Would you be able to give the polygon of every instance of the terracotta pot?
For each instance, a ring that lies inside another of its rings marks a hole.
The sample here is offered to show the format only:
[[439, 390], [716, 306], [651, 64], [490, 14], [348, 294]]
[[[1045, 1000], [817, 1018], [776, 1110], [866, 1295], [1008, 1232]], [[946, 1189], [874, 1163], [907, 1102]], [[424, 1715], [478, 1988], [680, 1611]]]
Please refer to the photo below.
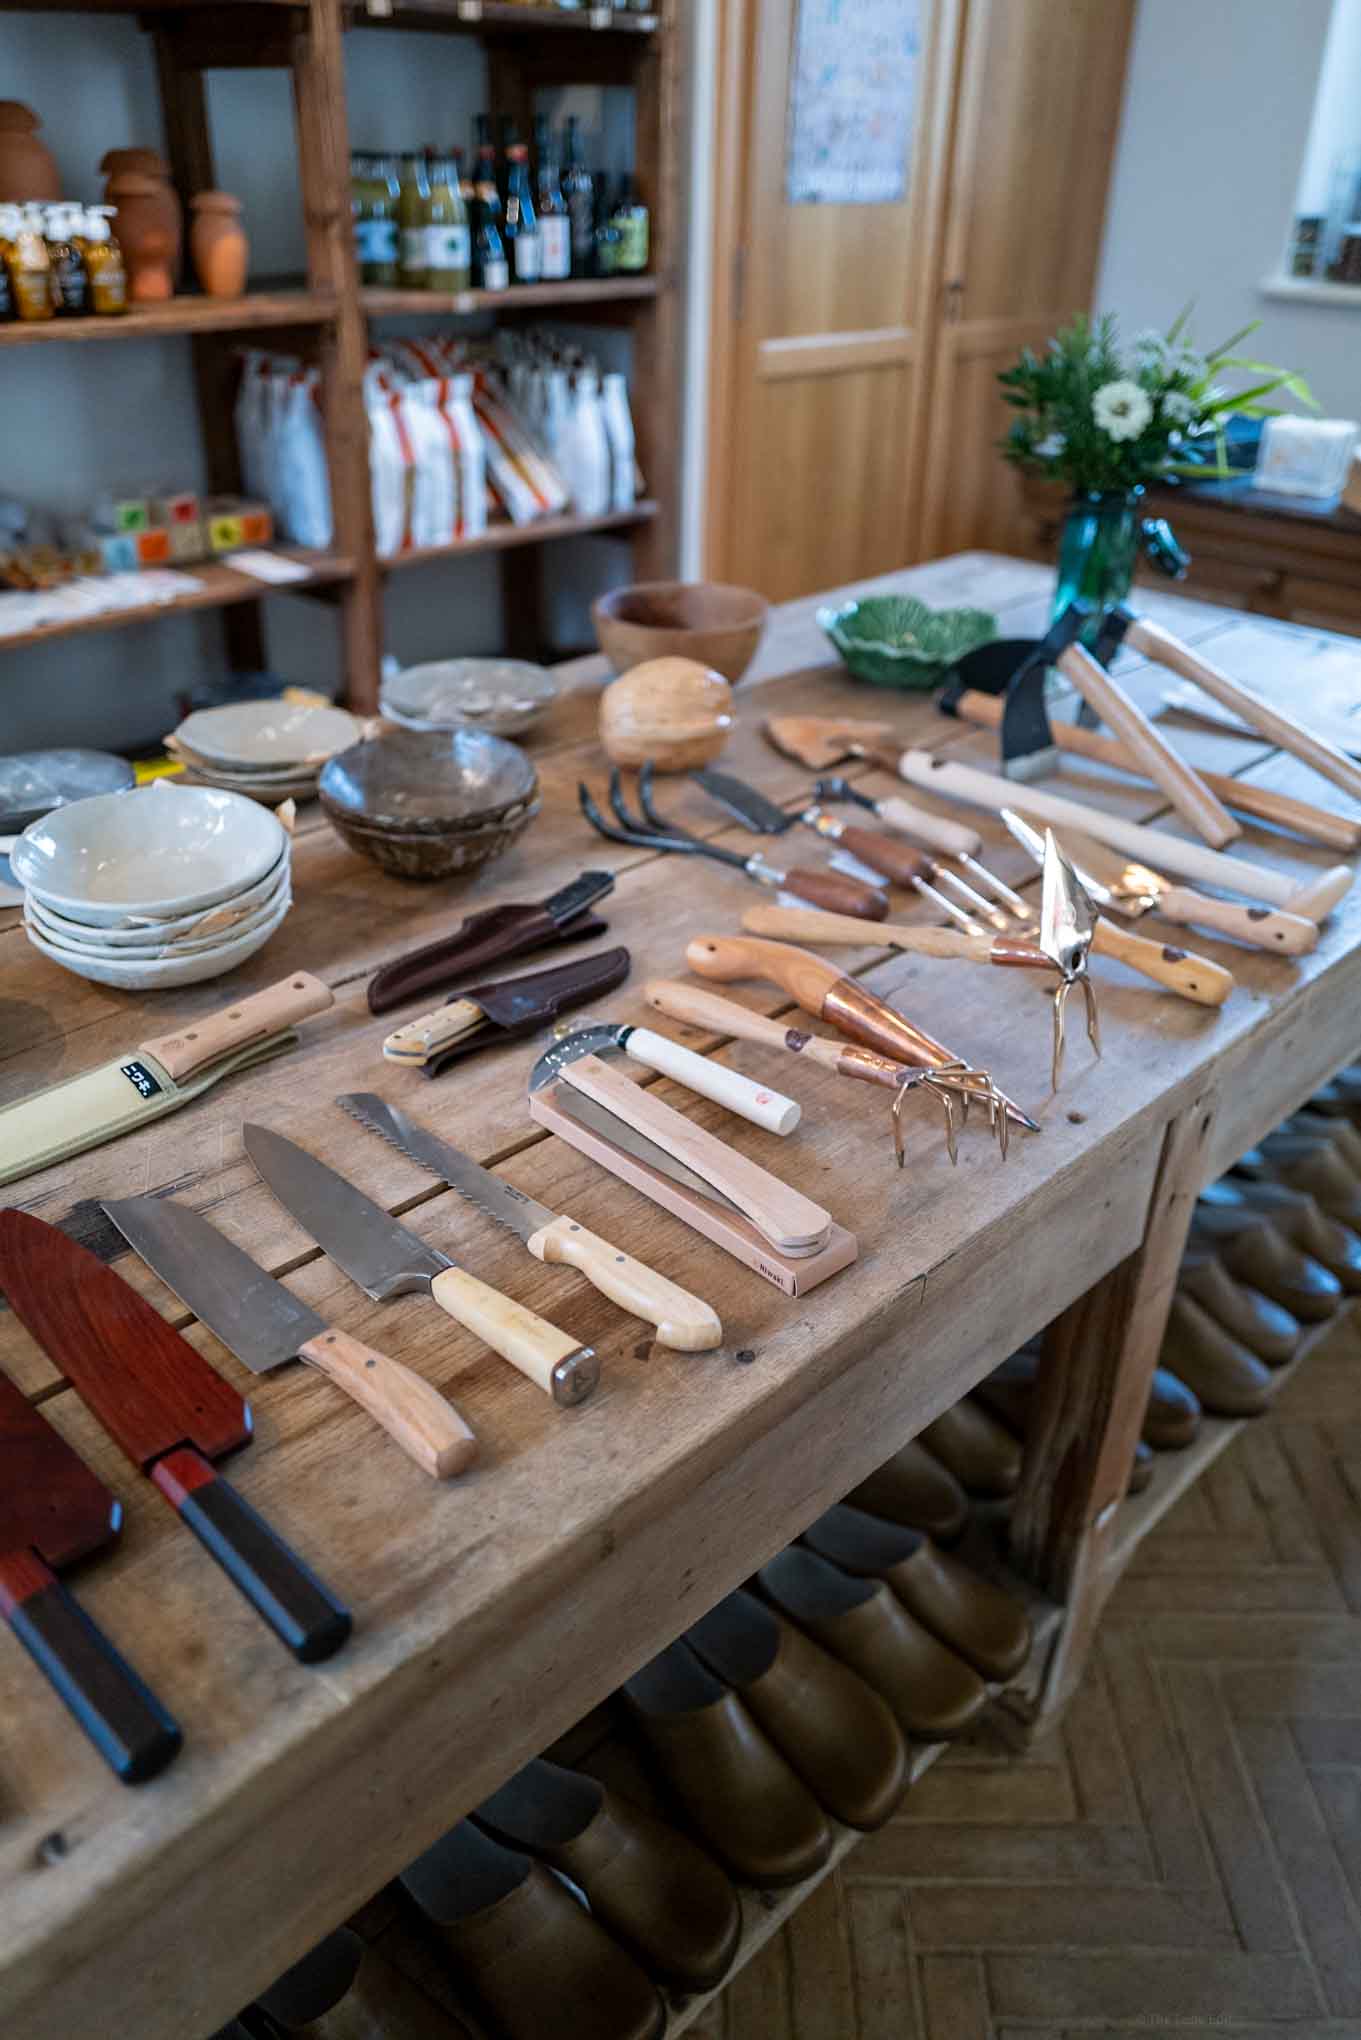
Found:
[[117, 208], [113, 229], [122, 251], [128, 278], [128, 301], [136, 303], [160, 302], [173, 297], [180, 250], [179, 206], [169, 186], [150, 176], [132, 171], [121, 171], [109, 181], [109, 202]]
[[106, 185], [123, 172], [130, 171], [169, 182], [169, 166], [161, 153], [149, 147], [131, 146], [107, 151], [101, 160], [99, 170], [106, 180]]
[[0, 202], [48, 201], [60, 199], [62, 192], [60, 175], [52, 153], [36, 134], [41, 124], [39, 117], [19, 101], [0, 100]]
[[221, 298], [238, 298], [245, 289], [248, 260], [248, 241], [240, 222], [241, 203], [228, 193], [212, 190], [196, 194], [190, 202], [194, 217], [190, 238], [190, 249], [196, 275], [203, 290], [209, 295]]
[[[183, 213], [179, 198], [171, 184], [168, 164], [156, 150], [145, 147], [130, 147], [107, 151], [99, 167], [105, 176], [104, 203], [118, 207], [122, 202], [119, 186], [130, 176], [151, 181], [158, 195], [158, 224], [172, 237], [168, 263], [171, 279], [170, 296], [178, 285], [181, 270], [183, 243]], [[114, 227], [121, 244], [123, 236]]]

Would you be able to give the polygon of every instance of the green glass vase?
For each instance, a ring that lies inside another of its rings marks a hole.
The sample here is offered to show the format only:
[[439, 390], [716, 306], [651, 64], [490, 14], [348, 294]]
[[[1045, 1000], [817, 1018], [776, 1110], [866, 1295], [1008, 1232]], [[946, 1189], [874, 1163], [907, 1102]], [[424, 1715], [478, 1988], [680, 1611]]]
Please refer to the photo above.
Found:
[[1125, 492], [1078, 491], [1070, 500], [1060, 539], [1057, 585], [1051, 618], [1055, 621], [1075, 599], [1092, 605], [1093, 618], [1083, 633], [1083, 642], [1093, 643], [1106, 610], [1124, 602], [1130, 592], [1144, 534], [1141, 509], [1144, 490], [1138, 486]]

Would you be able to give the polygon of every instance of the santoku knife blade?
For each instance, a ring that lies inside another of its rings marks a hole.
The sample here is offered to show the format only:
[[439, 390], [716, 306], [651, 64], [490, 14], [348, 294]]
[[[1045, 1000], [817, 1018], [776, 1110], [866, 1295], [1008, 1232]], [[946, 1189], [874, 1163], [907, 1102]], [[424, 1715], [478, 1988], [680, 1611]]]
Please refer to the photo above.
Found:
[[581, 1403], [592, 1393], [600, 1375], [596, 1352], [481, 1281], [410, 1231], [335, 1171], [290, 1140], [256, 1124], [246, 1124], [242, 1134], [247, 1153], [272, 1192], [344, 1272], [378, 1302], [412, 1291], [426, 1290], [446, 1313], [492, 1348], [565, 1407]]
[[476, 1456], [476, 1438], [454, 1407], [423, 1377], [324, 1320], [196, 1212], [162, 1198], [105, 1200], [103, 1208], [140, 1255], [195, 1314], [252, 1372], [263, 1373], [296, 1358], [310, 1362], [371, 1415], [424, 1471], [444, 1480], [462, 1472]]
[[574, 1267], [608, 1300], [655, 1325], [660, 1343], [675, 1350], [695, 1352], [715, 1349], [723, 1338], [721, 1321], [709, 1305], [599, 1237], [568, 1215], [555, 1213], [491, 1172], [373, 1093], [341, 1095], [337, 1102], [359, 1122], [386, 1139], [522, 1240], [537, 1260]]
[[306, 1663], [332, 1656], [350, 1634], [350, 1615], [273, 1530], [217, 1473], [211, 1461], [249, 1443], [252, 1428], [249, 1405], [129, 1284], [54, 1226], [15, 1210], [0, 1211], [0, 1287], [17, 1315], [127, 1456], [145, 1473], [276, 1634]]

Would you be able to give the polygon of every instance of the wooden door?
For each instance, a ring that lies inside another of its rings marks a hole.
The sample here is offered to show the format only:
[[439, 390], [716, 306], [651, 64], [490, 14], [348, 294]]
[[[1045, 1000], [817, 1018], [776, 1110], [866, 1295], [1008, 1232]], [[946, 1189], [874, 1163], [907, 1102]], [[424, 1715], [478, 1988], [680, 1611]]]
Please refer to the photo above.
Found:
[[[904, 0], [881, 17], [914, 30], [918, 54], [892, 74], [908, 119], [880, 166], [879, 192], [895, 177], [901, 193], [867, 202], [809, 202], [809, 189], [827, 190], [791, 102], [799, 56], [808, 79], [814, 31], [836, 21], [830, 0], [720, 0], [720, 49], [705, 571], [783, 600], [892, 569], [917, 556], [921, 497], [911, 478], [922, 471], [927, 329], [921, 316], [933, 290], [960, 0]], [[864, 26], [857, 0], [842, 0], [847, 46]]]
[[1021, 507], [1019, 474], [1004, 463], [996, 447], [1011, 417], [998, 395], [996, 377], [1026, 344], [1039, 349], [1075, 312], [1091, 309], [1115, 138], [1118, 127], [1134, 0], [966, 0], [939, 288], [940, 315], [932, 377], [923, 551], [929, 557], [973, 547], [1024, 552], [1026, 523]]

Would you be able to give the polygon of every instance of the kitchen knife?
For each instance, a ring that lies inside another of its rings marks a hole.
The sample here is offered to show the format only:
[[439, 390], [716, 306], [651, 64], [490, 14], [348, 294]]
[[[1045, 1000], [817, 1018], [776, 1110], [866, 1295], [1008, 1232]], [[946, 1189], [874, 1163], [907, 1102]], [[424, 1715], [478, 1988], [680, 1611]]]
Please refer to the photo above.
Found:
[[458, 1057], [486, 1044], [513, 1040], [554, 1024], [560, 1016], [612, 991], [627, 978], [631, 955], [626, 947], [615, 947], [553, 968], [470, 988], [438, 1009], [403, 1025], [383, 1041], [384, 1058], [420, 1068], [431, 1078], [440, 1074]]
[[160, 1197], [104, 1201], [103, 1208], [131, 1245], [185, 1304], [253, 1373], [265, 1373], [296, 1358], [310, 1363], [371, 1415], [418, 1466], [436, 1478], [447, 1479], [465, 1470], [477, 1454], [475, 1436], [454, 1407], [423, 1377], [321, 1318], [195, 1211]]
[[[547, 1049], [530, 1071], [530, 1093], [562, 1079], [558, 1097], [563, 1110], [688, 1188], [739, 1212], [778, 1252], [796, 1256], [816, 1252], [829, 1237], [832, 1219], [823, 1209], [618, 1072], [573, 1036]], [[636, 1143], [641, 1140], [652, 1151], [643, 1156]]]
[[0, 1613], [103, 1757], [124, 1783], [142, 1782], [165, 1768], [181, 1746], [182, 1734], [176, 1722], [54, 1575], [115, 1540], [121, 1527], [121, 1507], [104, 1484], [6, 1376], [0, 1372]]
[[337, 1651], [351, 1632], [351, 1616], [273, 1530], [216, 1471], [212, 1461], [248, 1444], [253, 1430], [249, 1406], [194, 1348], [121, 1278], [55, 1226], [13, 1209], [0, 1212], [0, 1285], [12, 1308], [126, 1455], [144, 1472], [274, 1632], [304, 1662], [320, 1661]]
[[363, 1125], [383, 1137], [521, 1239], [535, 1258], [547, 1264], [572, 1266], [614, 1304], [656, 1326], [659, 1342], [671, 1349], [693, 1352], [712, 1350], [722, 1342], [722, 1323], [709, 1305], [588, 1230], [568, 1214], [555, 1213], [477, 1163], [464, 1152], [437, 1137], [374, 1093], [341, 1095], [337, 1102]]
[[227, 1075], [278, 1055], [295, 1044], [294, 1023], [326, 1010], [334, 1003], [330, 989], [316, 977], [301, 972], [218, 1013], [130, 1049], [104, 1065], [0, 1110], [0, 1183], [11, 1181], [54, 1161], [83, 1152], [181, 1106]]
[[473, 1333], [566, 1408], [586, 1401], [598, 1382], [600, 1365], [596, 1352], [480, 1280], [410, 1231], [331, 1168], [291, 1141], [260, 1125], [248, 1124], [242, 1130], [246, 1152], [275, 1196], [347, 1275], [377, 1302], [425, 1289], [449, 1316]]
[[[1249, 906], [1198, 893], [1190, 888], [1175, 886], [1145, 865], [1130, 863], [1105, 883], [1089, 870], [1079, 871], [1079, 881], [1103, 910], [1138, 919], [1151, 910], [1180, 925], [1204, 925], [1272, 954], [1306, 955], [1316, 947], [1319, 934], [1317, 923], [1303, 915]], [[1043, 855], [1043, 840], [1011, 810], [1002, 810], [1000, 818], [1030, 856]]]

